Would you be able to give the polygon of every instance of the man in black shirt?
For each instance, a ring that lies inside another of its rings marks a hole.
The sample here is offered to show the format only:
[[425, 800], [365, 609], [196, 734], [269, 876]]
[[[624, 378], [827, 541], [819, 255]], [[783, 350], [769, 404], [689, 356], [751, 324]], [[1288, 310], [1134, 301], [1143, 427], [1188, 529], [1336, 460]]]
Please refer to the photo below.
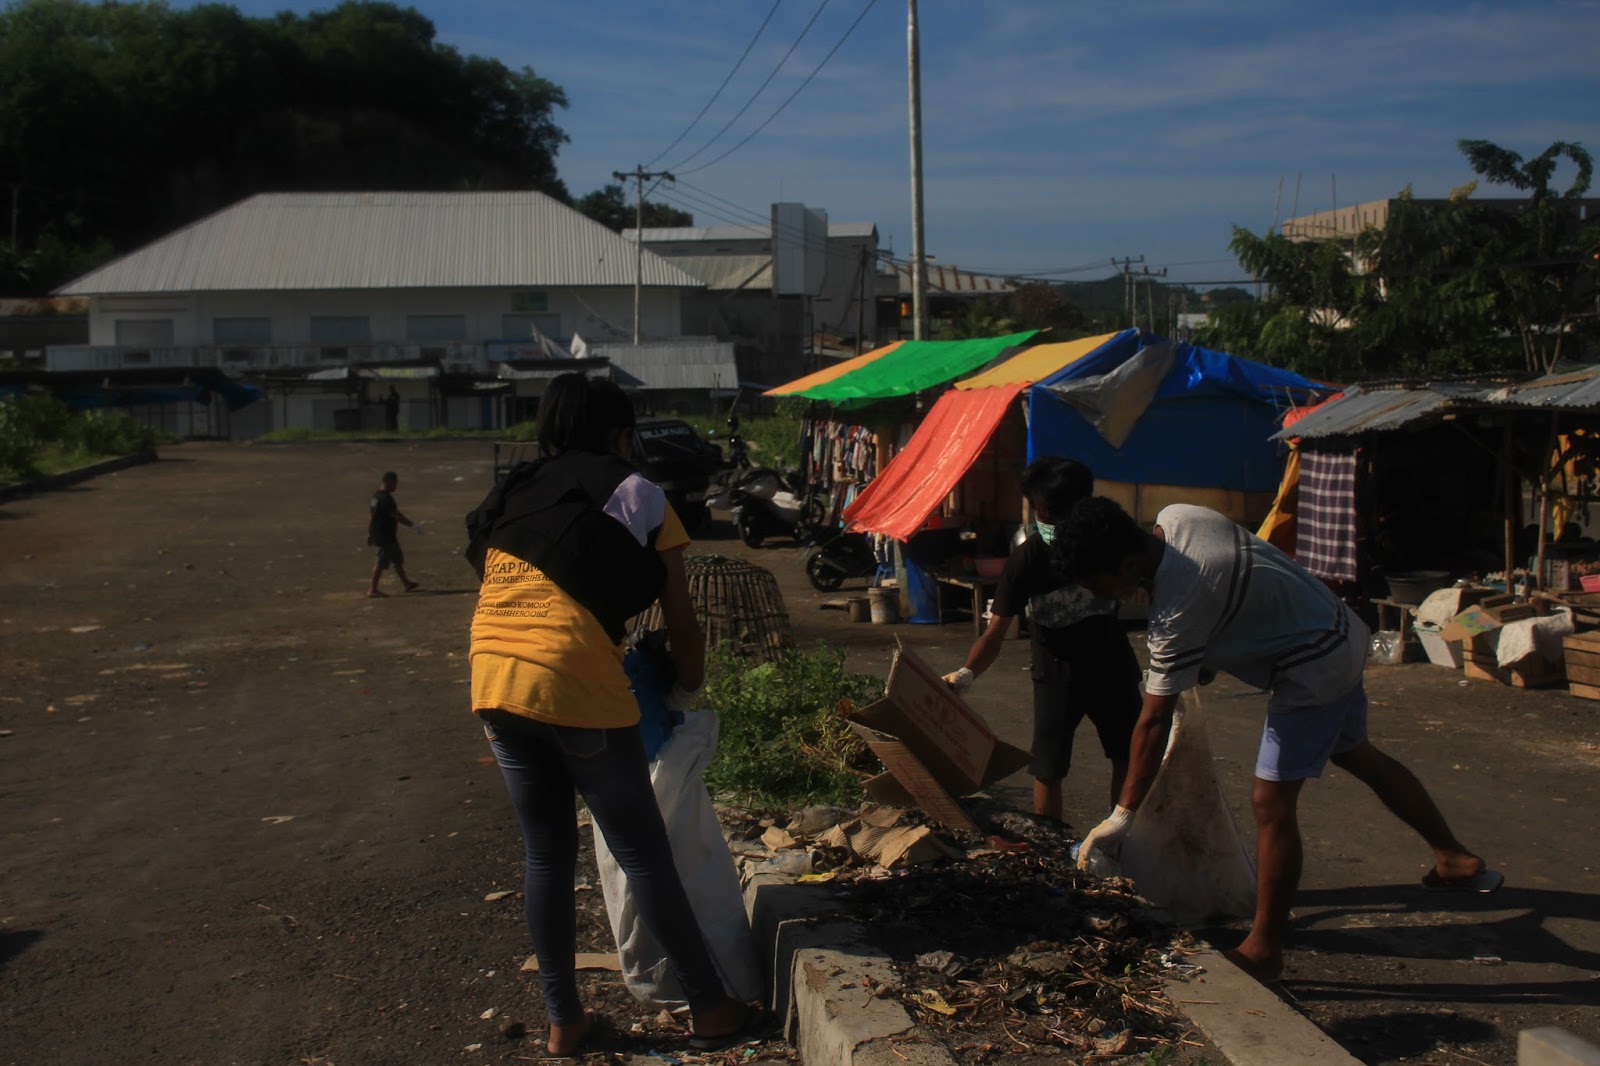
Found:
[[398, 540], [398, 525], [414, 526], [413, 522], [398, 510], [393, 495], [398, 483], [397, 473], [392, 472], [383, 473], [379, 487], [371, 499], [367, 543], [377, 548], [378, 552], [371, 578], [368, 596], [372, 598], [385, 598], [387, 594], [379, 590], [379, 581], [384, 571], [392, 565], [407, 592], [419, 587], [419, 583], [409, 580], [404, 569], [404, 555]]
[[1093, 493], [1093, 473], [1080, 463], [1061, 457], [1044, 457], [1030, 464], [1024, 472], [1022, 488], [1034, 511], [1036, 531], [1013, 549], [996, 589], [989, 625], [970, 650], [965, 665], [944, 678], [955, 690], [962, 691], [995, 662], [1014, 617], [1029, 607], [1034, 697], [1034, 725], [1030, 771], [1035, 779], [1033, 793], [1035, 814], [1062, 819], [1062, 783], [1071, 765], [1074, 731], [1086, 715], [1095, 724], [1104, 754], [1112, 766], [1110, 795], [1119, 796], [1127, 772], [1132, 729], [1141, 709], [1140, 668], [1117, 619], [1118, 601], [1101, 599], [1068, 579], [1053, 543], [1056, 523], [1064, 520], [1075, 504]]

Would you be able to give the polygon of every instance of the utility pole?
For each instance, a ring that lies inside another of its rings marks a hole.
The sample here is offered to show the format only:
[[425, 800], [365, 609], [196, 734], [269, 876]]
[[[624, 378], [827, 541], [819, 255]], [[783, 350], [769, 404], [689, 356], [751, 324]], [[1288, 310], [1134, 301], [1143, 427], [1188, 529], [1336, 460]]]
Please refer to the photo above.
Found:
[[[1153, 301], [1154, 278], [1165, 278], [1167, 274], [1167, 267], [1155, 272], [1146, 266], [1141, 268], [1140, 276], [1146, 281], [1147, 309], [1147, 319], [1151, 332], [1155, 333], [1155, 321]], [[1137, 307], [1137, 283], [1134, 281], [1134, 315], [1136, 319]], [[1139, 257], [1141, 262], [1143, 257]]]
[[1124, 277], [1124, 305], [1125, 315], [1130, 327], [1135, 325], [1134, 321], [1136, 312], [1133, 293], [1134, 291], [1130, 269], [1132, 263], [1144, 263], [1144, 255], [1136, 257], [1126, 257], [1120, 260], [1113, 257], [1111, 261], [1114, 267], [1120, 267]]
[[647, 172], [637, 163], [634, 172], [613, 171], [613, 177], [622, 183], [632, 179], [636, 181], [636, 265], [633, 300], [633, 344], [637, 347], [641, 342], [641, 301], [643, 244], [642, 239], [642, 211], [644, 200], [644, 184], [646, 180], [659, 178], [668, 181], [675, 181], [675, 177], [669, 172]]
[[924, 215], [923, 207], [919, 38], [917, 8], [917, 0], [908, 0], [908, 76], [912, 201], [912, 266], [913, 340], [926, 339], [927, 326], [925, 246], [923, 229]]

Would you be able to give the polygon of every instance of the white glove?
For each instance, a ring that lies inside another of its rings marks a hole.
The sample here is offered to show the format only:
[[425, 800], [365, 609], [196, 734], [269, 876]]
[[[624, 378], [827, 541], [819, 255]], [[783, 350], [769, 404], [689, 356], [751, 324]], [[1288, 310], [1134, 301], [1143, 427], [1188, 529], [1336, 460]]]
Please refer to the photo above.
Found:
[[947, 683], [952, 690], [958, 693], [966, 691], [974, 682], [977, 675], [970, 669], [964, 666], [953, 672], [945, 675], [941, 678]]
[[1097, 848], [1111, 858], [1115, 858], [1120, 851], [1121, 844], [1131, 825], [1133, 810], [1118, 805], [1108, 817], [1088, 833], [1082, 842], [1078, 852], [1077, 865], [1079, 870], [1088, 870], [1091, 852]]
[[684, 688], [678, 683], [674, 683], [667, 694], [665, 700], [667, 707], [674, 712], [684, 713], [698, 709], [700, 696], [699, 690], [690, 691]]

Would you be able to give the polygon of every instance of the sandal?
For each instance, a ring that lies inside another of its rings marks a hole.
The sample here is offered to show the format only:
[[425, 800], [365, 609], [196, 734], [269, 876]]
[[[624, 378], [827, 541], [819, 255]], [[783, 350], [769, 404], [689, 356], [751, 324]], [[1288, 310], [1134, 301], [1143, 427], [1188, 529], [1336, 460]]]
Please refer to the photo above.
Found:
[[690, 1046], [697, 1051], [710, 1052], [725, 1050], [741, 1044], [758, 1040], [766, 1028], [766, 1014], [760, 1008], [744, 1003], [744, 1013], [735, 1028], [728, 1033], [715, 1036], [705, 1036], [691, 1035]]

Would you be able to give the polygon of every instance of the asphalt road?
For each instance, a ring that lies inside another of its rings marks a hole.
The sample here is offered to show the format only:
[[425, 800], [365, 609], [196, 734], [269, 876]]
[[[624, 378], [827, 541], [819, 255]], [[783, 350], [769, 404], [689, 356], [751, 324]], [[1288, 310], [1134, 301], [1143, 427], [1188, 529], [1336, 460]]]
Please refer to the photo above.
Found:
[[[490, 1062], [494, 1029], [480, 1014], [532, 993], [514, 971], [527, 947], [514, 906], [482, 899], [518, 883], [517, 839], [501, 786], [466, 707], [466, 634], [475, 582], [459, 555], [461, 519], [487, 487], [492, 459], [487, 444], [428, 442], [294, 446], [189, 444], [164, 450], [162, 461], [0, 506], [0, 1064]], [[1308, 857], [1284, 993], [1364, 1062], [1512, 1063], [1518, 1028], [1558, 1024], [1600, 1041], [1600, 860], [1593, 825], [1600, 803], [1600, 706], [1554, 691], [1514, 690], [1417, 663], [1369, 670], [1373, 738], [1419, 773], [1463, 838], [1507, 875], [1507, 888], [1487, 899], [1421, 893], [1426, 850], [1359, 785], [1336, 771], [1306, 789], [1302, 814]], [[960, 665], [973, 632], [968, 624], [872, 626], [819, 606], [791, 546], [747, 550], [720, 527], [701, 548], [756, 559], [779, 575], [799, 639], [845, 645], [856, 669], [884, 674], [896, 636], [942, 670]], [[404, 541], [418, 593], [367, 601], [366, 501], [383, 469], [400, 472], [399, 506], [426, 529]], [[1220, 782], [1243, 826], [1264, 698], [1224, 678], [1204, 693]], [[1003, 738], [1025, 746], [1030, 732], [1026, 642], [1014, 639], [972, 697]], [[1106, 810], [1106, 775], [1089, 731], [1067, 788], [1068, 819], [1087, 830]], [[1028, 781], [1004, 781], [999, 793], [1026, 805]]]

